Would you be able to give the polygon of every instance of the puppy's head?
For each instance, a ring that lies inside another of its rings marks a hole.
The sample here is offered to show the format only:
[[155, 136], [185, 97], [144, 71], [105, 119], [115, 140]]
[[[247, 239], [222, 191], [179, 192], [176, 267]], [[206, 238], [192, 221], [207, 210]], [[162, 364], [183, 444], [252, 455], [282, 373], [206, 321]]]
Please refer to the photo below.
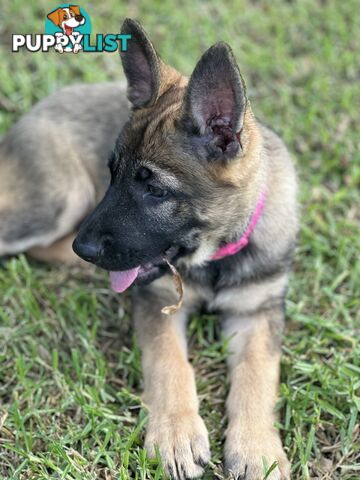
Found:
[[70, 6], [65, 8], [59, 8], [55, 10], [46, 16], [55, 24], [55, 25], [63, 29], [66, 33], [70, 35], [72, 33], [73, 29], [85, 23], [85, 19], [81, 13], [79, 6], [75, 5]]
[[122, 33], [130, 33], [132, 37], [128, 44], [128, 50], [120, 54], [128, 84], [128, 97], [133, 107], [131, 117], [120, 134], [109, 162], [111, 183], [103, 200], [83, 224], [74, 245], [75, 252], [83, 258], [109, 270], [119, 272], [116, 288], [121, 291], [134, 281], [150, 281], [165, 272], [163, 256], [181, 258], [190, 265], [202, 264], [207, 261], [223, 241], [232, 240], [244, 230], [261, 188], [262, 173], [260, 136], [246, 97], [244, 84], [230, 47], [224, 43], [218, 43], [205, 52], [196, 66], [189, 80], [163, 62], [145, 33], [138, 23], [128, 19], [123, 24]]

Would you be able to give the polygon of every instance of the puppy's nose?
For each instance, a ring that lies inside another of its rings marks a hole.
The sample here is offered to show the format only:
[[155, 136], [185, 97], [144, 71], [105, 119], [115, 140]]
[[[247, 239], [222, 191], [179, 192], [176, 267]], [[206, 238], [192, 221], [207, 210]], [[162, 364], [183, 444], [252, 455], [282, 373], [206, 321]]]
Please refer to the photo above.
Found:
[[74, 251], [77, 255], [83, 259], [88, 262], [94, 262], [101, 256], [103, 248], [101, 241], [93, 240], [82, 240], [80, 236], [77, 236], [74, 241], [72, 247]]
[[76, 21], [81, 22], [83, 19], [84, 18], [83, 15], [76, 15], [75, 18]]

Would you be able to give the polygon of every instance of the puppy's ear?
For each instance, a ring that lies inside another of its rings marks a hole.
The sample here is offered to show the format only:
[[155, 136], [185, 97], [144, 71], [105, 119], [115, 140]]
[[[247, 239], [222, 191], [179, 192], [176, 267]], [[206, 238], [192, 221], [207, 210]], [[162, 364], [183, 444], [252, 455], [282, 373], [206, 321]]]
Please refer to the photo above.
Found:
[[53, 22], [56, 26], [60, 26], [61, 20], [60, 12], [62, 11], [62, 8], [59, 8], [55, 10], [47, 15], [47, 18]]
[[76, 16], [79, 15], [81, 15], [80, 9], [78, 5], [70, 5], [69, 8], [72, 12], [73, 11]]
[[194, 143], [205, 150], [207, 159], [230, 159], [236, 156], [241, 150], [240, 135], [243, 124], [246, 105], [247, 104], [245, 86], [231, 48], [225, 42], [219, 42], [208, 49], [203, 55], [196, 66], [191, 76], [185, 97], [183, 108], [182, 122], [186, 129], [193, 137]]
[[154, 104], [158, 96], [160, 87], [160, 67], [161, 61], [153, 45], [145, 32], [139, 23], [132, 19], [128, 18], [124, 21], [121, 30], [121, 34], [130, 34], [131, 38], [127, 43], [127, 51], [121, 53], [121, 58], [128, 85], [127, 93], [129, 101], [133, 104], [134, 108], [148, 107]]

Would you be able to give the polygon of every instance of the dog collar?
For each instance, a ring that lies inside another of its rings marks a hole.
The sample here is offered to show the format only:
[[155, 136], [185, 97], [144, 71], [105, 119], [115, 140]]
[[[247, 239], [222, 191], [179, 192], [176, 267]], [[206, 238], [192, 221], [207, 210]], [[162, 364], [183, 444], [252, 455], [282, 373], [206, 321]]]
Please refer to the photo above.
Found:
[[263, 209], [265, 205], [266, 193], [264, 190], [260, 195], [254, 211], [251, 217], [248, 225], [245, 231], [239, 240], [235, 242], [228, 243], [220, 248], [212, 255], [211, 260], [218, 260], [226, 257], [231, 256], [237, 253], [248, 245], [250, 236], [257, 224], [262, 213]]

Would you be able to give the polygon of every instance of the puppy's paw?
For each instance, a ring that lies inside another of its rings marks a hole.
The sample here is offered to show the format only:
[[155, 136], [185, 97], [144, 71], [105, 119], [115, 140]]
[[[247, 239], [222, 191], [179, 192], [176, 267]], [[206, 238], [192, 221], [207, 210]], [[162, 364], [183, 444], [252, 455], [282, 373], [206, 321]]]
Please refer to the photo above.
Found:
[[187, 413], [185, 414], [167, 415], [163, 414], [157, 415], [150, 418], [145, 441], [145, 446], [150, 457], [155, 457], [155, 446], [158, 447], [164, 468], [168, 475], [175, 480], [183, 480], [201, 477], [204, 467], [210, 459], [210, 451], [207, 431], [204, 422], [198, 414], [194, 413]]
[[268, 480], [290, 480], [290, 464], [283, 450], [280, 439], [277, 433], [271, 432], [266, 436], [260, 438], [256, 436], [245, 438], [243, 436], [230, 431], [227, 436], [225, 447], [225, 464], [229, 479], [240, 480], [263, 480], [265, 476], [264, 467], [264, 460], [269, 469], [275, 461], [277, 465], [266, 478]]
[[57, 52], [62, 54], [64, 51], [63, 46], [60, 44], [56, 44], [54, 48]]

